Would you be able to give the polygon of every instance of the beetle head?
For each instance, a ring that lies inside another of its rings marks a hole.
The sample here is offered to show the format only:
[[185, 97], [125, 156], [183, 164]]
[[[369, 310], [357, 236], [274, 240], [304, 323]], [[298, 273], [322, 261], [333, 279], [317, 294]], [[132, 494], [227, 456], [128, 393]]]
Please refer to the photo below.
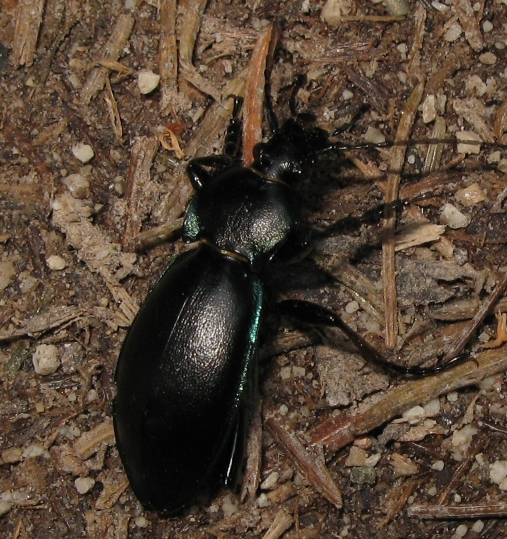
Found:
[[315, 161], [318, 154], [324, 150], [330, 145], [327, 132], [321, 129], [313, 127], [309, 128], [303, 125], [302, 118], [298, 117], [294, 119], [289, 119], [283, 126], [268, 142], [257, 144], [254, 149], [254, 159], [253, 168], [270, 178], [282, 181], [289, 184], [293, 184], [306, 174], [311, 166]]

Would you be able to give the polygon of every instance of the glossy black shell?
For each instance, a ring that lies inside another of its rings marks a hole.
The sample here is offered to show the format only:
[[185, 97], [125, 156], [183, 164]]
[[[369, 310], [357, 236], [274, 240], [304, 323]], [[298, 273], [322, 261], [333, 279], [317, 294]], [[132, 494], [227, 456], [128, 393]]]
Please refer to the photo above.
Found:
[[255, 351], [262, 299], [262, 290], [259, 280], [239, 261], [221, 256], [216, 250], [204, 245], [178, 259], [168, 268], [148, 297], [128, 334], [119, 359], [116, 377], [118, 392], [114, 408], [116, 437], [121, 457], [134, 492], [145, 507], [163, 513], [177, 510], [190, 501], [197, 492], [204, 491], [223, 475], [223, 469], [214, 477], [220, 464], [229, 457], [239, 418], [238, 413], [248, 369]]

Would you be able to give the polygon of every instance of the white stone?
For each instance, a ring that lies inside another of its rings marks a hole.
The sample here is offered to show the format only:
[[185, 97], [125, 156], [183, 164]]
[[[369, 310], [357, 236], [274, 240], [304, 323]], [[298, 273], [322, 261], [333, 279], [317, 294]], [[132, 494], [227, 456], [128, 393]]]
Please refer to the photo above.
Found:
[[149, 94], [158, 87], [160, 80], [160, 75], [155, 74], [152, 70], [143, 70], [138, 73], [138, 86], [141, 94]]
[[77, 159], [83, 163], [87, 163], [94, 157], [94, 153], [93, 149], [90, 145], [82, 143], [78, 143], [72, 147], [72, 153]]
[[60, 367], [60, 360], [58, 352], [58, 348], [54, 345], [40, 344], [42, 345], [37, 346], [32, 357], [35, 372], [40, 375], [49, 375], [54, 373]]

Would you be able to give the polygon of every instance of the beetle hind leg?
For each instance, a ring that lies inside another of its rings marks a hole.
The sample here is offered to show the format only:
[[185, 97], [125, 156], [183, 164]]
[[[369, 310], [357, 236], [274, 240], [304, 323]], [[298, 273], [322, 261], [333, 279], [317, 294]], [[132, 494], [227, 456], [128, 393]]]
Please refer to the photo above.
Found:
[[437, 373], [457, 364], [466, 361], [474, 361], [466, 354], [461, 354], [447, 362], [440, 362], [432, 367], [406, 367], [391, 362], [372, 346], [360, 335], [344, 322], [342, 318], [334, 312], [319, 305], [305, 301], [299, 300], [284, 300], [277, 305], [279, 314], [288, 316], [304, 324], [314, 326], [335, 327], [339, 329], [349, 338], [358, 349], [365, 360], [387, 367], [399, 373], [419, 375], [428, 375]]

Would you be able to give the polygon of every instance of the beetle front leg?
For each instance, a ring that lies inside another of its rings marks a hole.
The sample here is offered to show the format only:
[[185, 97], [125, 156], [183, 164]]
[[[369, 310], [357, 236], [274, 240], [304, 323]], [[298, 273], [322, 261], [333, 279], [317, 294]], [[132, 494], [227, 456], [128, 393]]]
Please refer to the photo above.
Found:
[[209, 167], [215, 169], [223, 169], [231, 166], [237, 158], [240, 151], [242, 123], [239, 116], [243, 101], [243, 97], [232, 95], [234, 101], [232, 115], [226, 134], [225, 138], [223, 154], [195, 158], [190, 161], [187, 166], [187, 173], [195, 190], [201, 188], [213, 175], [208, 172], [204, 167]]
[[207, 171], [206, 167], [214, 169], [223, 169], [232, 165], [233, 161], [230, 155], [222, 154], [217, 155], [200, 157], [190, 160], [187, 166], [187, 173], [194, 189], [197, 191], [208, 181], [215, 175]]

